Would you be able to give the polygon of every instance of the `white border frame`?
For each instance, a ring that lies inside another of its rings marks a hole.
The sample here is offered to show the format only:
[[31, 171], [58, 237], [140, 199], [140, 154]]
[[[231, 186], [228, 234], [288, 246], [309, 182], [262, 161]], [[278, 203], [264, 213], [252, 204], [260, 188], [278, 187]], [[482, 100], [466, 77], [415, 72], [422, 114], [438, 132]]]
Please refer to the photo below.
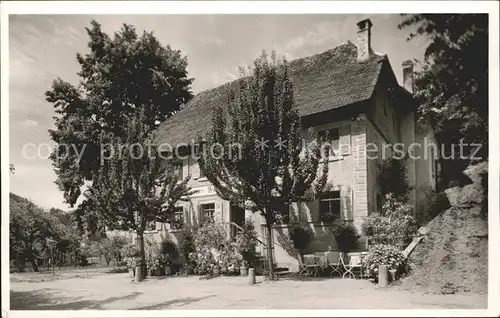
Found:
[[[272, 1], [268, 2], [236, 1], [164, 1], [119, 2], [113, 1], [94, 2], [84, 1], [56, 1], [52, 2], [42, 1], [2, 1], [1, 6], [1, 97], [2, 105], [8, 105], [9, 97], [9, 52], [8, 43], [10, 14], [192, 14], [250, 14], [266, 14], [270, 13], [291, 14], [363, 13], [367, 14], [386, 13], [418, 13], [423, 11], [437, 13], [447, 13], [451, 10], [455, 13], [489, 13], [489, 79], [490, 87], [489, 94], [490, 108], [489, 117], [490, 137], [489, 194], [489, 233], [489, 263], [488, 310], [287, 310], [183, 310], [153, 311], [115, 310], [105, 311], [105, 315], [98, 311], [85, 310], [77, 311], [10, 311], [10, 301], [7, 297], [10, 293], [10, 283], [8, 278], [2, 280], [2, 316], [25, 317], [161, 317], [167, 315], [181, 317], [224, 317], [239, 316], [246, 317], [269, 316], [307, 317], [316, 316], [374, 316], [387, 317], [402, 316], [498, 316], [500, 312], [498, 299], [500, 286], [499, 273], [496, 266], [490, 266], [500, 261], [499, 234], [499, 190], [498, 181], [499, 171], [498, 162], [499, 146], [498, 142], [499, 96], [499, 65], [498, 61], [499, 51], [498, 43], [499, 35], [499, 3], [495, 1], [429, 1], [425, 2], [413, 1], [290, 1]], [[9, 148], [9, 119], [8, 107], [3, 106], [1, 112], [2, 175], [2, 256], [8, 256], [9, 178], [8, 168]], [[7, 262], [2, 262], [2, 276], [9, 277]]]

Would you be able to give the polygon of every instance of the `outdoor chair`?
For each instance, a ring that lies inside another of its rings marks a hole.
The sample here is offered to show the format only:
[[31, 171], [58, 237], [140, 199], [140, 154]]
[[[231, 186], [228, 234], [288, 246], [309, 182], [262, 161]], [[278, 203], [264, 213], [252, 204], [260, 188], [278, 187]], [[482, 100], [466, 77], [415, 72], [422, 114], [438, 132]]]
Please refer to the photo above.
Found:
[[339, 276], [342, 276], [343, 263], [342, 262], [342, 253], [338, 252], [331, 252], [327, 253], [327, 261], [328, 265], [331, 269], [332, 270], [330, 276], [334, 276], [335, 273], [339, 274]]
[[304, 255], [304, 261], [301, 266], [301, 271], [299, 272], [299, 276], [303, 274], [307, 274], [309, 276], [319, 276], [319, 272], [321, 268], [319, 264], [317, 263], [319, 262], [318, 258], [314, 255]]
[[362, 264], [362, 259], [361, 254], [357, 254], [353, 255], [349, 255], [348, 258], [348, 262], [346, 265], [342, 257], [341, 260], [345, 269], [345, 271], [342, 276], [344, 278], [347, 276], [355, 279], [356, 277], [355, 272], [356, 270], [359, 274], [360, 279], [361, 278], [363, 277]]

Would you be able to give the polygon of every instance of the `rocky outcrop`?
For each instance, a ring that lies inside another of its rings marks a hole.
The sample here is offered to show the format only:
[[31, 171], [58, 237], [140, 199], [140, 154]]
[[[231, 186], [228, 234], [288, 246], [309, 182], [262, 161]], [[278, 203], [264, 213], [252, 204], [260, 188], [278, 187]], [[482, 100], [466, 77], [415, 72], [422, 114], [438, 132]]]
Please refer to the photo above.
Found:
[[445, 192], [450, 202], [450, 208], [440, 214], [425, 226], [428, 232], [414, 249], [409, 258], [412, 266], [412, 274], [403, 280], [402, 287], [406, 289], [423, 289], [428, 292], [446, 294], [460, 292], [467, 292], [486, 293], [488, 276], [488, 224], [483, 208], [483, 203], [487, 197], [482, 181], [487, 171], [487, 162], [469, 167], [464, 173], [471, 182], [465, 185], [448, 189]]

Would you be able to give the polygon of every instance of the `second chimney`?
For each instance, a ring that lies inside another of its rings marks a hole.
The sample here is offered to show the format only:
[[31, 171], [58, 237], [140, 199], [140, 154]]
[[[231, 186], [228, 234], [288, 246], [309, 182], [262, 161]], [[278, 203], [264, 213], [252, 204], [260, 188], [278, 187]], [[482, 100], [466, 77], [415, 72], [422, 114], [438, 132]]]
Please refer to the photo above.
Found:
[[368, 59], [372, 53], [371, 42], [371, 31], [372, 23], [370, 19], [366, 19], [357, 23], [358, 28], [357, 47], [357, 61], [363, 61]]
[[408, 92], [413, 93], [413, 69], [414, 65], [412, 60], [406, 60], [402, 63], [403, 75], [403, 86]]

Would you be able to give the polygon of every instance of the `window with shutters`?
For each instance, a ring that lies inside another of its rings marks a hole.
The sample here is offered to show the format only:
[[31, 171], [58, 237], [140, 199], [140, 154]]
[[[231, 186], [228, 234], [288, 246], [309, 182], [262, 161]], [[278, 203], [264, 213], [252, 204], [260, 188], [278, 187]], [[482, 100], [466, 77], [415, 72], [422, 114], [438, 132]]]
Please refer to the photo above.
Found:
[[336, 220], [339, 220], [341, 217], [341, 200], [340, 191], [329, 191], [323, 194], [320, 199], [319, 206], [319, 212], [320, 220], [325, 223], [332, 223]]
[[201, 216], [202, 220], [207, 221], [211, 221], [211, 222], [215, 220], [215, 203], [210, 203], [206, 204], [202, 204], [200, 207]]
[[318, 132], [318, 136], [322, 144], [326, 143], [330, 146], [329, 155], [329, 156], [334, 157], [332, 156], [337, 156], [340, 152], [339, 146], [340, 134], [339, 128], [329, 128], [331, 129], [322, 130]]

